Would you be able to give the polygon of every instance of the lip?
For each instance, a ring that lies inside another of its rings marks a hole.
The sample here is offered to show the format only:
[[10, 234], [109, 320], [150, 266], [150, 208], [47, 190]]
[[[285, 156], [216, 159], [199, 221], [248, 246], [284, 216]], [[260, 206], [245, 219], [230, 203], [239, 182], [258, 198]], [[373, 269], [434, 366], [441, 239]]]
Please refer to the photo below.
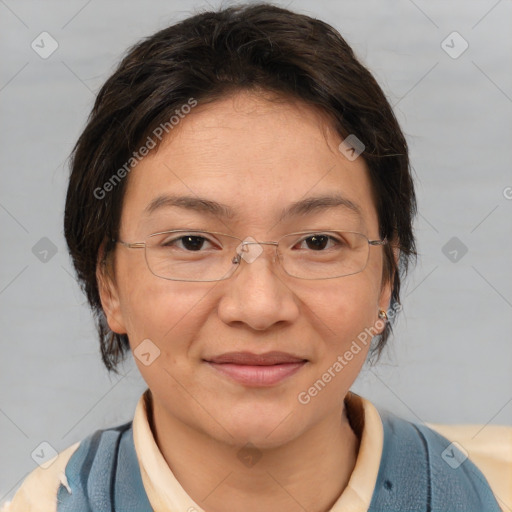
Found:
[[279, 352], [269, 352], [262, 354], [256, 354], [248, 352], [230, 352], [204, 360], [208, 365], [217, 371], [239, 383], [247, 386], [258, 387], [267, 387], [275, 385], [299, 371], [308, 361], [305, 359], [287, 353]]

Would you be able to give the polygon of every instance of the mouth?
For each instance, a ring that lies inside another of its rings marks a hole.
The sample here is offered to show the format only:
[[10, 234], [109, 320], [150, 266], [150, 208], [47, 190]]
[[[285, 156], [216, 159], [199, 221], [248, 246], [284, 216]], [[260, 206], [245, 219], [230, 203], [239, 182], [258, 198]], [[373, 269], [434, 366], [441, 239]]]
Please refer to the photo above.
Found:
[[204, 360], [210, 367], [233, 380], [243, 385], [254, 387], [267, 387], [275, 385], [298, 372], [309, 360], [286, 353], [280, 352], [269, 352], [262, 354], [255, 354], [247, 352], [232, 352], [209, 358]]

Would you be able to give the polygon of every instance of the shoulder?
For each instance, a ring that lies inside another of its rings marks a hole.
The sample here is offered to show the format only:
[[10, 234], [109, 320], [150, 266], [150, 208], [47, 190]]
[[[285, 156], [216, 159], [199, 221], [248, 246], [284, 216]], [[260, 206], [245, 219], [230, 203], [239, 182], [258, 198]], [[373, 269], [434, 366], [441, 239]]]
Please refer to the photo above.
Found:
[[485, 477], [460, 447], [425, 425], [412, 423], [386, 412], [379, 411], [382, 420], [384, 432], [384, 442], [381, 463], [371, 507], [372, 511], [405, 509], [416, 510], [480, 512], [484, 510], [490, 512], [500, 510], [492, 491]]
[[67, 480], [65, 474], [66, 466], [72, 456], [80, 446], [80, 442], [78, 442], [59, 453], [55, 458], [48, 461], [44, 467], [37, 467], [26, 477], [14, 496], [11, 502], [5, 503], [1, 509], [1, 512], [36, 512], [40, 511], [51, 512], [56, 511], [57, 502], [56, 498], [58, 490], [61, 485], [67, 485]]
[[482, 471], [495, 495], [498, 502], [503, 509], [510, 510], [512, 506], [512, 426], [497, 425], [467, 424], [458, 425], [428, 424], [428, 426], [452, 442]]
[[[45, 468], [39, 467], [32, 471], [25, 479], [10, 503], [5, 504], [0, 512], [55, 512], [63, 510], [81, 510], [80, 505], [84, 505], [84, 510], [88, 509], [88, 492], [93, 489], [100, 510], [109, 509], [107, 504], [110, 500], [111, 479], [117, 472], [117, 467], [120, 456], [132, 469], [134, 464], [138, 467], [135, 454], [131, 447], [133, 440], [131, 433], [132, 421], [128, 423], [107, 429], [96, 431], [80, 442], [76, 443], [60, 453], [53, 459], [45, 464]], [[67, 502], [72, 503], [71, 508], [67, 508]]]

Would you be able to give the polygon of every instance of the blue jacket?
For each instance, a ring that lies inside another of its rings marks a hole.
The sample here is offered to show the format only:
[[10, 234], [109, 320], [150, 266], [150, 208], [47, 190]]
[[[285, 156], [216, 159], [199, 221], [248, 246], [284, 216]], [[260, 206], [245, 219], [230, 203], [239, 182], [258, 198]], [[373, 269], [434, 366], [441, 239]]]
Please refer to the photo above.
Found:
[[[445, 438], [425, 426], [411, 423], [379, 410], [384, 428], [383, 452], [378, 476], [370, 507], [370, 512], [501, 512], [499, 507], [485, 478], [475, 465]], [[61, 484], [58, 492], [58, 512], [144, 512], [152, 510], [143, 486], [133, 440], [132, 422], [114, 428], [97, 431], [83, 441], [66, 466], [66, 474], [71, 493]]]

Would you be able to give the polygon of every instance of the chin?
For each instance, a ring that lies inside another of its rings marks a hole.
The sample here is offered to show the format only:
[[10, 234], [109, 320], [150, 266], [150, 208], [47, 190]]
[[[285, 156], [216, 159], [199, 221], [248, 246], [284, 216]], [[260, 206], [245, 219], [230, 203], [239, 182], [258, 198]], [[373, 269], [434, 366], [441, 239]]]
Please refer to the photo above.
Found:
[[269, 449], [281, 446], [298, 437], [306, 428], [306, 418], [298, 418], [299, 409], [275, 404], [268, 406], [260, 405], [252, 405], [232, 411], [218, 421], [223, 425], [227, 425], [226, 429], [229, 433], [222, 431], [222, 441], [237, 446], [243, 446], [250, 443], [262, 449]]

